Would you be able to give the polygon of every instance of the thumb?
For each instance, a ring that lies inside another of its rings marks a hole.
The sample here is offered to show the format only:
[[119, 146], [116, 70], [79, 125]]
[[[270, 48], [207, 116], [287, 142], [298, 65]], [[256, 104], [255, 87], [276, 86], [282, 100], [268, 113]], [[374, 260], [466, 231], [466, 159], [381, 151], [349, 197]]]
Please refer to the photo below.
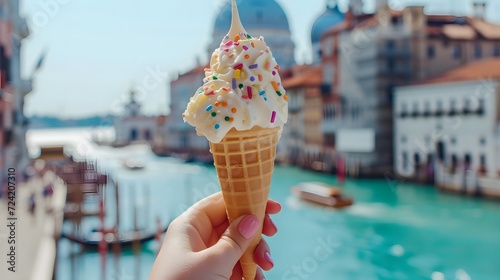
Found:
[[261, 223], [256, 215], [247, 215], [245, 216], [241, 216], [232, 223], [223, 234], [218, 242], [213, 246], [209, 250], [215, 259], [216, 263], [219, 260], [226, 264], [229, 263], [235, 265], [249, 247], [258, 230], [260, 229]]

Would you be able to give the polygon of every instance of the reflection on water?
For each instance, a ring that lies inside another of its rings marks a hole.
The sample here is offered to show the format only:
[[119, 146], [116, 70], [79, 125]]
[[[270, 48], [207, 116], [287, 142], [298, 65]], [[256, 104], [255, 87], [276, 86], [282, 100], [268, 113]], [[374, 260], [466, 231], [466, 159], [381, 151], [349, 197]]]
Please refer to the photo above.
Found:
[[[271, 246], [276, 268], [266, 274], [267, 279], [337, 279], [341, 280], [366, 279], [459, 279], [498, 279], [500, 268], [490, 264], [500, 258], [500, 242], [497, 237], [500, 230], [500, 203], [439, 193], [434, 188], [409, 184], [393, 186], [382, 180], [348, 180], [344, 187], [345, 192], [356, 199], [356, 205], [341, 211], [313, 205], [299, 200], [291, 195], [290, 187], [301, 181], [321, 181], [336, 184], [334, 176], [312, 173], [289, 167], [276, 167], [270, 196], [284, 204], [283, 212], [274, 219], [280, 230], [277, 236], [268, 240]], [[195, 201], [218, 190], [218, 184], [214, 169], [210, 166], [187, 164], [175, 159], [154, 157], [148, 150], [135, 147], [116, 149], [105, 147], [96, 147], [87, 142], [93, 132], [82, 130], [64, 130], [57, 133], [56, 140], [67, 139], [76, 146], [75, 150], [81, 154], [99, 159], [102, 167], [110, 172], [119, 184], [121, 195], [120, 212], [122, 216], [121, 227], [132, 228], [133, 204], [139, 209], [139, 223], [141, 227], [155, 226], [154, 220], [158, 215], [164, 223], [179, 214]], [[154, 260], [157, 244], [153, 241], [143, 247], [136, 256], [132, 250], [122, 250], [119, 259], [110, 251], [106, 258], [106, 273], [101, 272], [102, 263], [98, 253], [94, 251], [81, 252], [79, 247], [63, 239], [59, 245], [58, 279], [146, 279]], [[124, 169], [122, 161], [131, 156], [145, 161], [145, 168], [141, 170]], [[29, 134], [31, 143], [46, 141], [55, 133], [48, 131], [37, 131]], [[86, 227], [93, 227], [98, 221], [92, 218], [86, 221]]]

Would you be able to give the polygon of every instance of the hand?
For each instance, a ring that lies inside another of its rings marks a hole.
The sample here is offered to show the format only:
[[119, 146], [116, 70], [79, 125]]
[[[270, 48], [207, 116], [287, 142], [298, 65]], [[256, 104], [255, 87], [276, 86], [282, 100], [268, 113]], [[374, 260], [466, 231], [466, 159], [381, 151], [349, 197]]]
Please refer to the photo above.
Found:
[[[219, 192], [198, 202], [171, 223], [167, 232], [161, 249], [153, 266], [149, 279], [154, 280], [241, 280], [243, 275], [241, 267], [238, 261], [249, 246], [259, 227], [260, 223], [257, 217], [252, 215], [242, 216], [230, 224], [227, 217], [222, 194]], [[266, 241], [262, 239], [254, 252], [254, 259], [258, 266], [256, 280], [265, 279], [261, 269], [268, 271], [274, 266], [270, 254], [270, 249]], [[263, 228], [263, 235], [272, 236], [276, 234], [277, 228], [270, 219], [269, 214], [276, 214], [281, 211], [281, 205], [274, 201], [268, 200]]]

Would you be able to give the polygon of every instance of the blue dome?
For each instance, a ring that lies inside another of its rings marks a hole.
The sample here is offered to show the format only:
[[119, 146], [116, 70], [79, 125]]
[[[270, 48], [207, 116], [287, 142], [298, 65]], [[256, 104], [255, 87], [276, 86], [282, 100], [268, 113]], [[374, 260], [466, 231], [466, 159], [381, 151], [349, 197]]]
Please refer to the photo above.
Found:
[[[289, 31], [289, 26], [286, 14], [279, 4], [273, 0], [237, 0], [239, 13], [243, 26], [249, 31], [253, 29], [265, 29], [284, 30]], [[230, 27], [232, 18], [231, 3], [227, 2], [221, 10], [215, 22], [214, 31], [224, 33], [228, 31]]]
[[334, 5], [329, 5], [326, 10], [315, 22], [312, 28], [311, 35], [312, 44], [320, 41], [322, 35], [329, 29], [338, 24], [344, 20], [344, 14], [339, 10], [338, 5], [332, 6]]

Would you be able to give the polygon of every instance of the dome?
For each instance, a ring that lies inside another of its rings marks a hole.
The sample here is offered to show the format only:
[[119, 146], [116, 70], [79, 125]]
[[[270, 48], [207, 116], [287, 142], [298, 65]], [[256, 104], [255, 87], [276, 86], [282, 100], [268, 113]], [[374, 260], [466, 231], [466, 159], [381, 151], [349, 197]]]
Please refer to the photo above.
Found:
[[328, 5], [326, 10], [315, 22], [312, 28], [311, 35], [312, 44], [320, 41], [321, 37], [326, 31], [344, 20], [344, 14], [339, 10], [338, 5], [333, 5]]
[[[246, 30], [259, 29], [264, 29], [285, 30], [289, 33], [289, 26], [287, 17], [284, 11], [278, 3], [273, 0], [237, 0], [239, 13], [242, 23]], [[230, 1], [226, 3], [217, 17], [214, 28], [214, 33], [227, 33], [230, 27], [232, 16], [231, 4]]]

